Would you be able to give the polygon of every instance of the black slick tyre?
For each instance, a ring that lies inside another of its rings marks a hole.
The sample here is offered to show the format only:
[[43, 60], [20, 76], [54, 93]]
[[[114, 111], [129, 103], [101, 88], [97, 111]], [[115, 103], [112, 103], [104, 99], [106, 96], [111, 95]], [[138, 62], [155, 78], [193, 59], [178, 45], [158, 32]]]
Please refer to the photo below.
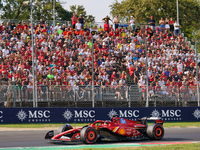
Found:
[[161, 140], [163, 138], [164, 134], [164, 127], [163, 129], [162, 125], [158, 124], [152, 124], [150, 125], [149, 125], [146, 132], [147, 132], [147, 134], [151, 140]]
[[86, 144], [92, 144], [96, 142], [98, 137], [98, 133], [97, 133], [96, 129], [95, 129], [92, 127], [84, 127], [81, 131], [80, 135], [81, 137], [81, 141]]

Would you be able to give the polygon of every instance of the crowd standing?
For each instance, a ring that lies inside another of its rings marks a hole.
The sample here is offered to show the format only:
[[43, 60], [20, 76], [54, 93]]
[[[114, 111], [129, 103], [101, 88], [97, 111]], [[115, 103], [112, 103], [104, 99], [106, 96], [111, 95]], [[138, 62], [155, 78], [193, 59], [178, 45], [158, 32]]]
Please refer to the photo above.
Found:
[[[145, 37], [147, 37], [147, 44], [148, 50], [147, 54], [148, 66], [148, 79], [150, 88], [158, 91], [164, 86], [171, 87], [196, 86], [196, 70], [195, 53], [184, 39], [179, 32], [179, 24], [171, 18], [170, 20], [161, 18], [159, 22], [160, 27], [156, 27], [154, 19], [152, 15], [147, 26], [135, 26], [135, 21], [132, 15], [128, 23], [129, 27], [120, 26], [120, 22], [117, 15], [113, 20], [107, 16], [103, 18], [104, 26], [89, 25], [85, 25], [85, 20], [81, 14], [78, 18], [74, 12], [71, 20], [73, 24], [62, 24], [50, 25], [41, 19], [40, 23], [32, 25], [25, 22], [20, 22], [17, 24], [10, 22], [0, 25], [0, 81], [15, 81], [17, 85], [21, 86], [26, 85], [32, 88], [33, 83], [32, 62], [32, 49], [37, 55], [36, 69], [37, 81], [37, 86], [45, 85], [49, 86], [54, 85], [65, 85], [74, 88], [78, 85], [89, 85], [92, 81], [92, 45], [94, 49], [94, 84], [104, 86], [108, 85], [115, 86], [126, 86], [128, 77], [136, 84], [140, 87], [144, 87], [146, 83], [145, 48]], [[31, 30], [32, 26], [34, 31], [34, 38], [37, 47], [31, 48]], [[108, 22], [112, 21], [114, 26]], [[96, 32], [92, 36], [92, 31]], [[93, 37], [94, 43], [91, 42]], [[170, 93], [170, 87], [168, 93]]]

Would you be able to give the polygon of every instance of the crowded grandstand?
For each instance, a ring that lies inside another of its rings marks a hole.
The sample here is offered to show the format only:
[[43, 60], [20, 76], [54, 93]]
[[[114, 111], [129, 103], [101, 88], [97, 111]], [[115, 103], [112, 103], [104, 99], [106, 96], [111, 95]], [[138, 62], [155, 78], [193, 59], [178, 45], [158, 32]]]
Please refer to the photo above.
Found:
[[[0, 24], [0, 79], [2, 85], [15, 84], [15, 88], [17, 92], [21, 91], [21, 98], [25, 100], [31, 97], [31, 93], [33, 88], [32, 55], [32, 49], [36, 53], [35, 70], [36, 69], [38, 97], [43, 100], [43, 94], [51, 89], [52, 99], [56, 99], [56, 90], [61, 91], [67, 91], [69, 95], [66, 97], [61, 93], [61, 97], [65, 99], [73, 99], [75, 95], [77, 99], [86, 99], [86, 93], [90, 100], [91, 94], [85, 89], [92, 85], [92, 49], [94, 53], [94, 75], [95, 97], [101, 99], [100, 89], [107, 87], [113, 88], [118, 99], [125, 99], [128, 97], [127, 88], [132, 85], [137, 85], [143, 93], [142, 98], [145, 99], [146, 85], [146, 70], [145, 37], [147, 40], [147, 51], [149, 96], [156, 94], [165, 94], [171, 99], [179, 97], [183, 99], [189, 96], [195, 100], [196, 93], [196, 84], [197, 86], [195, 53], [179, 31], [179, 24], [171, 18], [170, 20], [161, 18], [159, 27], [155, 25], [155, 21], [152, 16], [148, 23], [145, 25], [136, 26], [132, 16], [127, 24], [109, 23], [110, 18], [107, 15], [103, 20], [105, 25], [89, 24], [80, 23], [80, 17], [72, 16], [72, 23], [66, 24], [57, 23], [56, 25], [45, 22], [41, 19], [40, 22], [33, 25], [33, 29], [34, 49], [31, 45], [31, 24], [26, 22], [8, 22]], [[122, 96], [121, 90], [125, 91]]]

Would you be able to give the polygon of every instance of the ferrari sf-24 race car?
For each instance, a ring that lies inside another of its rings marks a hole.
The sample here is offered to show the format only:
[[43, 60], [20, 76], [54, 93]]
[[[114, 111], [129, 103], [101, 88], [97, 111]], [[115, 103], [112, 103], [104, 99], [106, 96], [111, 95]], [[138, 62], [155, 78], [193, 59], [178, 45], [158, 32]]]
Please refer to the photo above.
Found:
[[[106, 121], [98, 120], [93, 123], [94, 124], [89, 124], [86, 126], [76, 128], [72, 128], [69, 124], [62, 125], [58, 130], [58, 134], [54, 135], [54, 131], [52, 130], [46, 133], [45, 139], [49, 139], [52, 141], [81, 141], [84, 143], [88, 144], [92, 144], [98, 141], [109, 140], [116, 140], [120, 141], [131, 140], [139, 140], [148, 139], [146, 138], [153, 140], [160, 140], [163, 138], [164, 134], [164, 130], [163, 125], [164, 121], [160, 118], [154, 117], [144, 117], [135, 121], [118, 117], [112, 117], [111, 121]], [[150, 121], [148, 120], [155, 121], [155, 123], [153, 124], [148, 125], [147, 121]]]

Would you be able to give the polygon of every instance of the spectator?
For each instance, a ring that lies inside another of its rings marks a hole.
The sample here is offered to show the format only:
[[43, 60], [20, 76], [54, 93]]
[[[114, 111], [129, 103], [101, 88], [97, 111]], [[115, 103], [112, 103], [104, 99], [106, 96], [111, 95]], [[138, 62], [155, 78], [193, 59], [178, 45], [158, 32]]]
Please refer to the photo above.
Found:
[[76, 24], [76, 28], [75, 26], [76, 30], [80, 31], [82, 28], [82, 23], [79, 22], [79, 19]]
[[114, 26], [115, 30], [119, 28], [119, 24], [120, 22], [118, 18], [118, 15], [116, 15], [113, 21], [114, 22]]
[[179, 28], [180, 26], [178, 22], [177, 23], [177, 19], [174, 24], [174, 26], [175, 34], [178, 35], [179, 33]]
[[173, 34], [174, 30], [174, 22], [172, 17], [169, 22], [170, 28], [170, 30]]
[[161, 20], [159, 22], [161, 31], [164, 33], [165, 27], [165, 22], [162, 17]]
[[112, 21], [108, 16], [108, 14], [106, 17], [102, 19], [103, 22], [108, 24], [109, 26], [109, 21], [111, 20]]
[[165, 19], [165, 28], [167, 33], [169, 33], [170, 26], [169, 25], [169, 21], [167, 17]]
[[132, 15], [129, 21], [129, 24], [132, 31], [135, 31], [135, 21], [133, 17]]
[[155, 21], [152, 15], [151, 17], [148, 23], [149, 23], [150, 26], [153, 31], [155, 31]]
[[77, 18], [75, 13], [73, 13], [73, 16], [71, 18], [72, 23], [72, 27], [74, 30], [77, 22]]
[[78, 19], [79, 23], [81, 23], [81, 29], [84, 29], [85, 17], [84, 19], [81, 13]]

